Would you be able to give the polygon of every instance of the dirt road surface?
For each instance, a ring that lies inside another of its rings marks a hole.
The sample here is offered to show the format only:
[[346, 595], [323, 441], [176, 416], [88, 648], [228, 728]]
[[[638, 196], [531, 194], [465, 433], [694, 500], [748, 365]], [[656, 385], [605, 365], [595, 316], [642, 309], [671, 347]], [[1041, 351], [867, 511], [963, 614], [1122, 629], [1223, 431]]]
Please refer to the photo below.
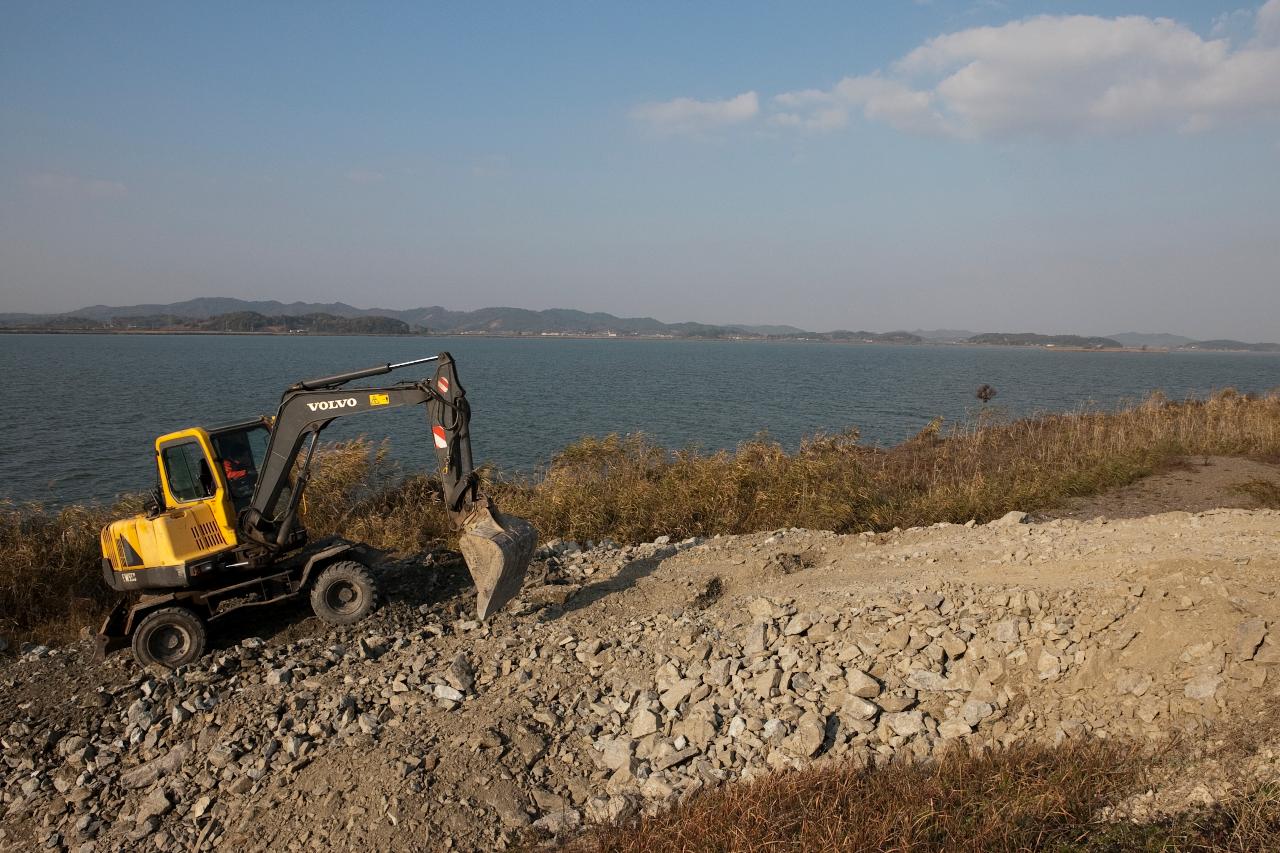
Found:
[[[374, 618], [353, 629], [329, 630], [297, 608], [219, 627], [217, 649], [186, 672], [158, 675], [141, 670], [123, 654], [94, 664], [87, 643], [0, 658], [0, 850], [488, 850], [662, 807], [705, 786], [815, 762], [924, 760], [941, 749], [1082, 737], [1127, 737], [1155, 746], [1179, 735], [1203, 742], [1204, 771], [1134, 798], [1134, 813], [1213, 799], [1250, 780], [1280, 776], [1269, 731], [1280, 677], [1280, 512], [1235, 508], [1095, 520], [1096, 508], [1080, 505], [1075, 517], [1038, 521], [1015, 513], [997, 522], [845, 536], [800, 530], [624, 547], [554, 542], [540, 550], [523, 597], [485, 625], [472, 620], [463, 567], [445, 555], [387, 563], [378, 570], [388, 600]], [[1260, 733], [1248, 754], [1214, 758], [1215, 736], [1255, 724]]]

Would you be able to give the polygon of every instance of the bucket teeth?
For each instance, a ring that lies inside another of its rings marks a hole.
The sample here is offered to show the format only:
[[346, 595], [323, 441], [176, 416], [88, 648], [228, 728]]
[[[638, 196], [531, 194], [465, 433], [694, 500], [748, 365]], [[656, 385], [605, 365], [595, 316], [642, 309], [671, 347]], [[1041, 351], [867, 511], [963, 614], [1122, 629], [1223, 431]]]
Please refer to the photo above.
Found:
[[477, 506], [466, 519], [460, 539], [460, 548], [477, 589], [477, 606], [478, 618], [483, 620], [506, 605], [520, 590], [536, 544], [537, 534], [531, 523], [516, 517], [502, 514], [490, 505], [483, 503]]

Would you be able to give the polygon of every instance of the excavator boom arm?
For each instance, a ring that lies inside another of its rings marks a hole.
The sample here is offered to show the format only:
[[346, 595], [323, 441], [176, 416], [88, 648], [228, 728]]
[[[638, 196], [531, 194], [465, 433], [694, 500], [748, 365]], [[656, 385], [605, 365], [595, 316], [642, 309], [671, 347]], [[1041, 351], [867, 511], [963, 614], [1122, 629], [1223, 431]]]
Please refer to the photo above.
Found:
[[[479, 491], [470, 444], [470, 410], [451, 355], [444, 351], [437, 356], [399, 365], [388, 365], [297, 383], [284, 392], [272, 429], [266, 455], [251, 502], [238, 520], [242, 537], [272, 552], [286, 548], [295, 524], [299, 501], [307, 483], [307, 463], [286, 502], [286, 486], [304, 447], [308, 449], [307, 462], [320, 433], [335, 419], [413, 405], [425, 405], [434, 449], [439, 463], [444, 501], [454, 527], [462, 530], [461, 546], [479, 593], [481, 619], [504, 604], [519, 588], [536, 542], [536, 531], [524, 520], [500, 514]], [[438, 362], [432, 379], [373, 388], [342, 388], [349, 381], [384, 374], [398, 367], [433, 361]]]
[[439, 362], [432, 380], [400, 383], [392, 386], [347, 389], [340, 386], [350, 381], [388, 372], [399, 365], [387, 365], [316, 380], [305, 380], [290, 387], [283, 395], [271, 431], [265, 461], [259, 474], [253, 497], [240, 527], [253, 540], [261, 542], [263, 533], [286, 524], [288, 508], [278, 506], [298, 459], [308, 442], [338, 418], [414, 405], [426, 405], [433, 445], [441, 468], [446, 503], [451, 514], [461, 512], [465, 503], [477, 499], [469, 432], [470, 410], [450, 353], [445, 352], [430, 359]]

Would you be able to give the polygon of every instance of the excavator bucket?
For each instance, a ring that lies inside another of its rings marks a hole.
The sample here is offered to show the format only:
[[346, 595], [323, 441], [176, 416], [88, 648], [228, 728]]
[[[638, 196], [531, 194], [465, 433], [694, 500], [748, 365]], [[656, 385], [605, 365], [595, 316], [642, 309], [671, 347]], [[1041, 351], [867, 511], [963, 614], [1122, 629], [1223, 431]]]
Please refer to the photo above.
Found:
[[501, 513], [486, 501], [479, 501], [463, 523], [460, 539], [460, 549], [477, 589], [477, 604], [478, 618], [482, 620], [501, 609], [519, 592], [536, 545], [537, 534], [533, 526], [523, 519]]

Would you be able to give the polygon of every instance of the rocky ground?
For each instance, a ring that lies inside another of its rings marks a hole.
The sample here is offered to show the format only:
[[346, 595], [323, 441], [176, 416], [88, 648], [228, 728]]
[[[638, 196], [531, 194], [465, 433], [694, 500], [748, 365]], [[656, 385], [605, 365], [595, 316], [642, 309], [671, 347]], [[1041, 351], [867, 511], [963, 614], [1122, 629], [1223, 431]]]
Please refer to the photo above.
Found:
[[219, 646], [195, 668], [164, 676], [142, 671], [124, 654], [95, 665], [87, 643], [56, 649], [32, 649], [0, 661], [0, 850], [489, 850], [660, 807], [705, 786], [814, 762], [848, 760], [871, 763], [924, 758], [946, 748], [1082, 737], [1127, 737], [1155, 745], [1184, 734], [1209, 748], [1219, 732], [1255, 724], [1257, 747], [1210, 772], [1169, 779], [1134, 797], [1128, 812], [1147, 814], [1218, 796], [1252, 780], [1280, 777], [1280, 762], [1267, 737], [1280, 678], [1280, 512], [1228, 509], [1114, 520], [1032, 519], [1016, 514], [987, 525], [954, 525], [850, 536], [803, 530], [624, 547], [554, 542], [541, 549], [522, 598], [485, 625], [472, 621], [464, 568], [443, 553], [381, 566], [387, 604], [357, 629], [329, 630], [298, 608], [219, 626]]

